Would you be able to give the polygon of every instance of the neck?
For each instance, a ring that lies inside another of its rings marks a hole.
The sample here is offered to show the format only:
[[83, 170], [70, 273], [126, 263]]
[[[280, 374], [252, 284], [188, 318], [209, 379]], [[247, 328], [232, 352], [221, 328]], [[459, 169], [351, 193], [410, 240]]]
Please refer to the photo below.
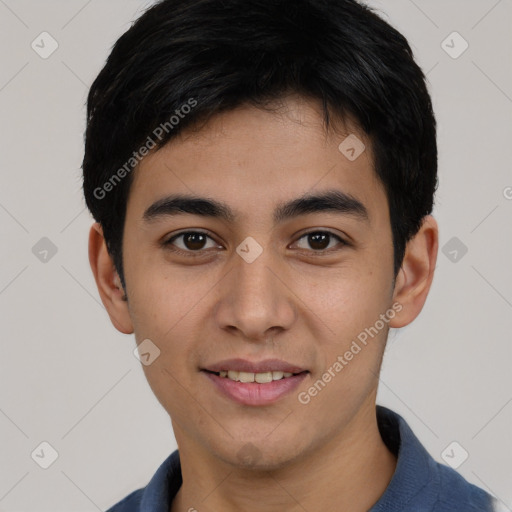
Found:
[[191, 445], [183, 438], [181, 443], [176, 426], [175, 431], [180, 451], [183, 483], [171, 506], [171, 512], [217, 512], [221, 510], [227, 512], [243, 510], [249, 512], [267, 512], [275, 510], [281, 512], [296, 512], [330, 510], [357, 512], [366, 512], [377, 502], [389, 484], [396, 467], [396, 458], [388, 449], [381, 438], [376, 420], [375, 405], [374, 400], [370, 407], [362, 407], [350, 423], [337, 436], [286, 466], [268, 471], [242, 470], [227, 464], [212, 456], [196, 450], [197, 445]]

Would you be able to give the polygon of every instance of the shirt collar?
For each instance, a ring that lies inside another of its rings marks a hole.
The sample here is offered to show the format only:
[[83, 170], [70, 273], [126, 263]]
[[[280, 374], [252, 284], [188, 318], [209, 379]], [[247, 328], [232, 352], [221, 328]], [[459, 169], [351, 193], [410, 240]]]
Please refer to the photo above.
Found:
[[[397, 465], [391, 481], [383, 494], [369, 512], [381, 512], [406, 510], [416, 496], [426, 489], [435, 489], [438, 484], [438, 475], [435, 469], [436, 463], [412, 431], [403, 417], [385, 407], [377, 405], [377, 419], [381, 436], [389, 449], [397, 458]], [[427, 492], [427, 496], [422, 497], [422, 504], [426, 510], [430, 510], [429, 506], [433, 506], [436, 500], [436, 494]]]

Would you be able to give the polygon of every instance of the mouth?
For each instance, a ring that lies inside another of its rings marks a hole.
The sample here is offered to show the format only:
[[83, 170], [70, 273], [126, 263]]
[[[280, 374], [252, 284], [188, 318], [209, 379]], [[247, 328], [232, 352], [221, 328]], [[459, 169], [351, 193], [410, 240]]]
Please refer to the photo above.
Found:
[[214, 389], [220, 392], [222, 396], [227, 397], [240, 404], [255, 406], [269, 405], [281, 399], [292, 392], [307, 376], [310, 372], [300, 367], [278, 360], [267, 360], [255, 363], [240, 359], [231, 359], [200, 370], [214, 385]]
[[248, 383], [254, 383], [264, 384], [292, 377], [303, 373], [307, 373], [306, 371], [302, 372], [285, 372], [277, 370], [264, 372], [250, 372], [231, 370], [222, 370], [218, 372], [214, 372], [209, 370], [203, 370], [209, 373], [214, 374], [221, 378], [229, 379], [235, 382]]

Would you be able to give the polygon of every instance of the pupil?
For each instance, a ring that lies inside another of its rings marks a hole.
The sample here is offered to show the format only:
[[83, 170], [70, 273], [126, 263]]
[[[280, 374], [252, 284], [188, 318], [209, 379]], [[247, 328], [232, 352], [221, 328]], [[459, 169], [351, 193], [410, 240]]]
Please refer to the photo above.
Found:
[[[187, 233], [184, 237], [184, 242], [188, 249], [200, 249], [204, 246], [205, 236], [199, 233]], [[199, 241], [198, 240], [198, 239], [203, 239]]]
[[309, 240], [310, 246], [314, 249], [324, 250], [329, 244], [329, 237], [330, 235], [326, 233], [315, 233], [309, 235]]

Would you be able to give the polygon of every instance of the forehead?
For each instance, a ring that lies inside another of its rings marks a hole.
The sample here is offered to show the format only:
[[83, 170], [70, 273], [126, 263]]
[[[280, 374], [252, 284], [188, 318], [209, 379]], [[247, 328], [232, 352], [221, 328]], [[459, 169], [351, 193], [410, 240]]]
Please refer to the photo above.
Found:
[[372, 209], [382, 206], [383, 188], [374, 171], [371, 141], [350, 121], [333, 123], [330, 130], [325, 129], [322, 110], [317, 102], [292, 97], [271, 106], [271, 111], [247, 105], [214, 116], [207, 122], [184, 131], [159, 150], [148, 155], [135, 170], [129, 200], [132, 208], [145, 212], [149, 205], [172, 194], [202, 197], [223, 198], [223, 202], [229, 201], [231, 213], [238, 221], [249, 215], [270, 214], [276, 221], [276, 205], [283, 205], [285, 199], [291, 200], [328, 190], [340, 192], [367, 206], [370, 217]]

